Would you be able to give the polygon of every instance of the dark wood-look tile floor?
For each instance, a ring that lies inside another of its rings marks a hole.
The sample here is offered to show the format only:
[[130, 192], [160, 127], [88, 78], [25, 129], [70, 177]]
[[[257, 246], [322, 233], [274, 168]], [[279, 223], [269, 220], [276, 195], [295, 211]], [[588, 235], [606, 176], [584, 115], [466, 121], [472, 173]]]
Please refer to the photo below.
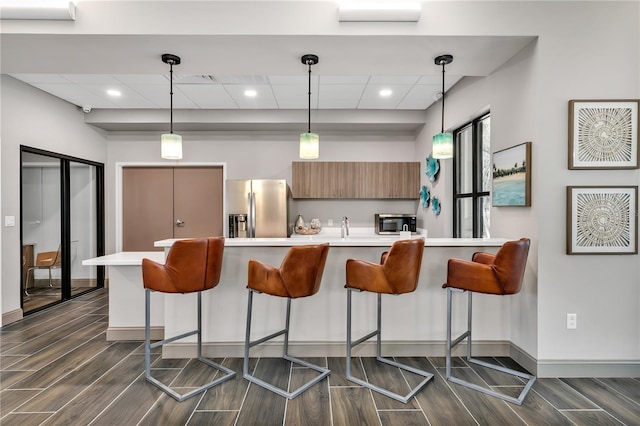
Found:
[[[108, 296], [106, 290], [99, 290], [30, 316], [0, 329], [0, 425], [9, 425], [336, 425], [636, 425], [640, 424], [640, 380], [633, 378], [538, 379], [522, 406], [517, 406], [444, 381], [444, 358], [402, 357], [400, 361], [434, 373], [436, 377], [407, 404], [401, 404], [345, 380], [345, 360], [341, 358], [319, 358], [311, 361], [327, 365], [332, 371], [331, 375], [294, 400], [289, 401], [242, 379], [242, 359], [216, 359], [238, 373], [236, 378], [182, 403], [178, 403], [144, 380], [144, 352], [142, 342], [106, 342]], [[211, 371], [195, 360], [163, 360], [156, 351], [152, 356], [154, 375], [183, 391], [211, 379]], [[252, 359], [250, 367], [257, 376], [282, 386], [297, 387], [316, 373], [273, 358]], [[419, 382], [420, 378], [366, 358], [355, 358], [352, 368], [355, 375], [386, 384], [396, 390], [408, 389]], [[519, 393], [523, 385], [521, 381], [475, 366], [471, 367], [458, 357], [454, 363], [456, 376], [514, 395]], [[511, 367], [515, 364], [510, 358], [492, 359]]]

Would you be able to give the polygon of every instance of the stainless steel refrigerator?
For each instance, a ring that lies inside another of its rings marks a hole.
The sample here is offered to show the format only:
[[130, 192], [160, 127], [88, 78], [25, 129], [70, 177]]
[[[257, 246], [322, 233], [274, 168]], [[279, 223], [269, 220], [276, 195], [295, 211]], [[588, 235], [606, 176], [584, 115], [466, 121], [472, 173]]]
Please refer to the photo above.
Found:
[[289, 206], [290, 190], [285, 180], [267, 180], [256, 179], [252, 180], [227, 180], [226, 187], [227, 212], [229, 216], [229, 223], [228, 238], [242, 237], [253, 238], [276, 238], [289, 236]]

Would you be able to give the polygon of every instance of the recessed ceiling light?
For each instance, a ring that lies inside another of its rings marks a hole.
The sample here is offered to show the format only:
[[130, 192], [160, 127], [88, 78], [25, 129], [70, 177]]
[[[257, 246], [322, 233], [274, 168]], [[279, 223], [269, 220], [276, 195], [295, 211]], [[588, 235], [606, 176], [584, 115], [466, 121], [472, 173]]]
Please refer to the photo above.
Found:
[[253, 97], [257, 96], [257, 94], [256, 90], [250, 89], [248, 89], [244, 91], [244, 95], [247, 97]]
[[381, 91], [380, 89], [379, 95], [383, 97], [388, 97], [393, 93], [391, 89], [382, 89]]
[[121, 96], [121, 92], [118, 90], [112, 89], [108, 89], [106, 93], [110, 96], [114, 97], [118, 97]]

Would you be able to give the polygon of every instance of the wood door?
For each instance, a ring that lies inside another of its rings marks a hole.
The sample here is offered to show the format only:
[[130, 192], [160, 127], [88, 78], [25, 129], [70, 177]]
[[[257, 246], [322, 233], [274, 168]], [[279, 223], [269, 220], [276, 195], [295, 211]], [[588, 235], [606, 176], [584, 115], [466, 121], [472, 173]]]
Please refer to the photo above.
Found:
[[152, 246], [155, 241], [169, 238], [173, 238], [174, 216], [173, 207], [173, 168], [125, 167], [123, 171], [123, 237], [123, 251], [157, 251], [163, 249]]
[[[206, 237], [223, 235], [223, 178], [222, 167], [185, 167], [174, 169], [174, 238]], [[182, 225], [176, 225], [177, 220], [181, 221]]]

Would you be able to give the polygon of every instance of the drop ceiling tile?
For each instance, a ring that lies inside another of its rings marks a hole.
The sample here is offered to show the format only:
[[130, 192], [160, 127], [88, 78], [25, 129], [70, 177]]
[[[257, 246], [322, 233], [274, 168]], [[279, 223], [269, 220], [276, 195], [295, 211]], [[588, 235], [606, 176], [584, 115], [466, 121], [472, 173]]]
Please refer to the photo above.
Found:
[[[271, 86], [267, 85], [245, 84], [226, 84], [222, 86], [233, 99], [239, 108], [244, 109], [276, 109], [278, 105], [277, 105]], [[243, 93], [248, 89], [255, 90], [257, 94], [255, 97], [248, 97]]]
[[370, 76], [324, 76], [319, 76], [321, 85], [332, 85], [336, 84], [347, 85], [347, 84], [362, 85], [366, 84], [369, 80]]
[[[382, 85], [368, 84], [365, 89], [361, 99], [358, 105], [358, 109], [395, 109], [396, 107], [412, 87], [412, 85]], [[383, 89], [392, 89], [392, 94], [387, 97], [382, 97], [379, 93]]]
[[[217, 84], [213, 85], [191, 84], [180, 85], [177, 88], [196, 105], [197, 108], [206, 109], [237, 109], [238, 106], [227, 92], [222, 85]], [[176, 88], [174, 84], [174, 89]]]
[[371, 76], [368, 83], [377, 85], [378, 84], [382, 84], [386, 85], [390, 84], [405, 85], [411, 85], [415, 84], [419, 80], [420, 76]]
[[[271, 84], [275, 86], [278, 85], [301, 85], [307, 87], [308, 85], [308, 71], [306, 71], [300, 75], [276, 76], [269, 76], [268, 78]], [[318, 80], [319, 76], [313, 74], [313, 68], [312, 71], [312, 86], [318, 84]]]
[[[302, 85], [272, 85], [272, 89], [279, 109], [304, 109], [308, 108], [308, 84]], [[312, 80], [311, 94], [311, 107], [315, 109], [318, 107], [318, 93], [319, 91], [317, 85], [314, 85]]]
[[156, 85], [169, 85], [169, 80], [163, 75], [144, 75], [122, 74], [112, 75], [115, 79], [126, 85]]
[[[170, 90], [169, 86], [163, 85], [137, 85], [131, 88], [151, 102], [157, 108], [168, 109], [170, 106]], [[199, 107], [181, 91], [181, 89], [174, 85], [174, 91], [173, 104], [175, 108], [197, 109]]]
[[116, 108], [116, 105], [104, 97], [98, 96], [82, 87], [71, 84], [34, 84], [34, 86], [44, 91], [78, 106], [89, 105], [93, 108]]
[[365, 88], [365, 84], [354, 85], [338, 84], [322, 85], [321, 83], [319, 94], [319, 108], [324, 109], [356, 109]]
[[8, 74], [11, 76], [26, 83], [31, 84], [35, 84], [39, 83], [44, 84], [68, 84], [69, 82], [64, 76], [55, 74]]
[[441, 87], [437, 85], [416, 85], [412, 87], [400, 102], [397, 107], [397, 109], [413, 109], [424, 110], [435, 101], [434, 96], [437, 93], [441, 92]]
[[[419, 85], [435, 85], [442, 86], [442, 78], [441, 74], [439, 75], [432, 75], [422, 76], [417, 83]], [[463, 77], [445, 74], [445, 88], [447, 89], [453, 85]]]
[[99, 74], [66, 74], [62, 76], [72, 83], [82, 85], [109, 85], [120, 84], [120, 82], [111, 75]]

